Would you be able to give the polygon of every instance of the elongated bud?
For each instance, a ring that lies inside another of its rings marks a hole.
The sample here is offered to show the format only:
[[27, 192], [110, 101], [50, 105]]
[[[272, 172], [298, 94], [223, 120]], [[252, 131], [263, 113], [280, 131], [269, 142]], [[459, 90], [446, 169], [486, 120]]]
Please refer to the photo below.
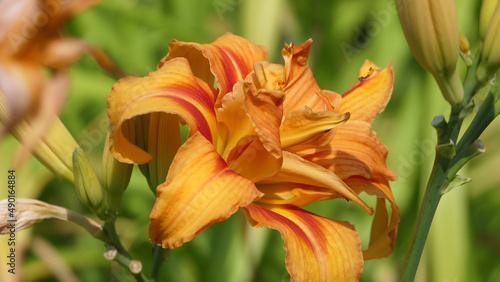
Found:
[[467, 37], [461, 32], [459, 33], [460, 43], [460, 55], [464, 61], [467, 67], [468, 67], [472, 66], [473, 60], [473, 59], [472, 55], [470, 51], [470, 46]]
[[76, 148], [73, 154], [74, 177], [77, 194], [81, 202], [100, 218], [105, 219], [104, 211], [102, 207], [103, 195], [104, 195], [102, 186], [84, 151], [80, 148]]
[[[41, 163], [55, 174], [73, 182], [73, 176], [72, 153], [78, 147], [77, 143], [64, 125], [58, 117], [55, 114], [52, 119], [52, 122], [47, 131], [41, 138], [33, 150], [33, 154]], [[33, 130], [26, 119], [21, 121], [11, 128], [10, 132], [19, 142], [23, 143], [24, 140], [30, 137]], [[8, 113], [3, 95], [0, 95], [0, 122], [6, 124], [11, 118]]]
[[146, 164], [139, 165], [140, 170], [146, 178], [151, 189], [155, 194], [157, 185], [164, 183], [172, 160], [181, 144], [180, 135], [179, 119], [177, 115], [162, 113], [152, 113], [152, 114], [141, 116], [135, 118], [135, 140], [136, 144], [150, 154], [154, 158]]
[[[104, 208], [108, 216], [116, 216], [118, 209], [120, 205], [123, 193], [128, 186], [133, 168], [132, 164], [121, 163], [112, 156], [109, 149], [109, 131], [108, 131], [105, 143], [103, 154], [102, 179], [105, 195]], [[126, 126], [122, 126], [123, 135], [127, 136], [129, 135], [128, 131], [130, 127]]]
[[452, 105], [460, 103], [463, 98], [463, 90], [461, 82], [456, 69], [459, 52], [459, 35], [454, 0], [395, 0], [402, 28], [410, 48], [416, 60], [424, 69], [432, 74], [438, 84], [445, 99]]
[[460, 52], [464, 54], [465, 55], [470, 55], [470, 45], [467, 38], [464, 34], [460, 32], [459, 34], [460, 44]]
[[497, 2], [496, 4], [484, 38], [481, 54], [481, 61], [477, 69], [476, 74], [477, 79], [482, 82], [486, 82], [489, 78], [493, 76], [500, 66], [500, 4]]
[[498, 2], [498, 0], [483, 0], [482, 3], [479, 20], [479, 35], [480, 39], [484, 39], [494, 11], [496, 6]]

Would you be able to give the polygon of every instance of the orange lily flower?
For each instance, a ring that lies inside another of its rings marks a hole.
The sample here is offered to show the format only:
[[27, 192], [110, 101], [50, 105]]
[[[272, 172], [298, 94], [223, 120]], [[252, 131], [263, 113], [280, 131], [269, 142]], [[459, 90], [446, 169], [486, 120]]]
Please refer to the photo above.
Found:
[[96, 4], [99, 0], [82, 1], [74, 0], [21, 0], [17, 1], [3, 1], [0, 5], [0, 92], [5, 98], [8, 119], [0, 121], [5, 125], [0, 129], [0, 138], [23, 119], [28, 121], [32, 130], [30, 139], [22, 141], [28, 151], [33, 147], [43, 133], [51, 123], [61, 106], [69, 89], [69, 75], [67, 71], [71, 65], [85, 53], [89, 53], [105, 69], [117, 75], [119, 72], [104, 52], [78, 39], [62, 36], [61, 28], [69, 18]]
[[[360, 70], [360, 81], [351, 89], [342, 95], [319, 88], [310, 69], [306, 64], [312, 39], [296, 46], [286, 44], [282, 52], [286, 64], [280, 65], [266, 62], [267, 53], [263, 47], [231, 34], [226, 34], [210, 44], [189, 43], [173, 40], [169, 45], [169, 53], [160, 62], [157, 70], [142, 78], [126, 77], [116, 83], [108, 97], [108, 113], [111, 121], [110, 150], [119, 161], [137, 164], [145, 163], [154, 158], [122, 133], [122, 128], [128, 121], [160, 112], [187, 124], [189, 131], [188, 139], [177, 151], [171, 163], [165, 182], [157, 187], [157, 199], [150, 216], [149, 236], [151, 241], [166, 248], [175, 248], [192, 239], [212, 223], [226, 219], [241, 207], [252, 225], [256, 227], [268, 226], [279, 231], [285, 242], [287, 269], [294, 281], [346, 281], [357, 280], [361, 274], [364, 260], [386, 256], [392, 251], [399, 219], [398, 210], [388, 184], [388, 180], [396, 180], [396, 175], [386, 167], [387, 149], [379, 140], [370, 125], [376, 114], [383, 110], [392, 92], [393, 74], [391, 65], [381, 70], [367, 60]], [[370, 244], [367, 250], [362, 251], [358, 234], [349, 223], [322, 217], [300, 208], [315, 201], [338, 198], [351, 200], [372, 215], [374, 211], [357, 195], [363, 191], [378, 198]], [[393, 212], [388, 213], [387, 200]]]

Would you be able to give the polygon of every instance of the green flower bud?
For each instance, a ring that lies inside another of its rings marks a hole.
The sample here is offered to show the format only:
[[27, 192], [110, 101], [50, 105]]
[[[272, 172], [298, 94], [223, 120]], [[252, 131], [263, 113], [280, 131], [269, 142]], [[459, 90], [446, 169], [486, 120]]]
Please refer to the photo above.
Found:
[[[58, 117], [54, 115], [51, 123], [44, 134], [40, 138], [34, 147], [32, 153], [41, 163], [55, 174], [69, 181], [73, 182], [73, 176], [72, 153], [78, 145], [65, 126]], [[31, 120], [28, 118], [22, 120], [8, 130], [19, 142], [24, 143], [28, 138], [32, 138], [33, 129], [30, 124]], [[12, 118], [8, 111], [5, 99], [0, 92], [0, 122], [7, 125]]]
[[482, 47], [481, 56], [481, 61], [477, 69], [476, 74], [477, 79], [482, 82], [486, 82], [490, 78], [493, 76], [500, 66], [500, 4], [497, 2], [494, 8], [484, 39]]
[[460, 52], [464, 54], [465, 55], [469, 55], [471, 54], [470, 49], [470, 45], [467, 38], [464, 34], [460, 32], [459, 34], [460, 44]]
[[494, 11], [496, 6], [498, 2], [498, 0], [483, 0], [482, 3], [479, 20], [479, 35], [480, 39], [484, 39]]
[[[109, 132], [108, 132], [104, 148], [103, 154], [102, 177], [103, 186], [105, 193], [104, 209], [105, 209], [108, 216], [116, 216], [118, 209], [120, 205], [123, 193], [128, 186], [133, 168], [133, 164], [122, 163], [115, 159], [112, 155], [109, 148]], [[128, 127], [123, 125], [122, 129], [125, 136], [128, 136]]]
[[81, 202], [90, 209], [101, 219], [105, 218], [104, 210], [102, 207], [103, 195], [104, 197], [103, 189], [100, 182], [85, 153], [82, 149], [78, 147], [74, 150], [73, 155], [74, 181], [77, 194]]
[[454, 0], [395, 0], [401, 24], [411, 51], [417, 61], [424, 69], [432, 74], [438, 84], [445, 99], [452, 105], [460, 103], [463, 98], [463, 90], [461, 82], [456, 69], [456, 64], [458, 59], [460, 42]]

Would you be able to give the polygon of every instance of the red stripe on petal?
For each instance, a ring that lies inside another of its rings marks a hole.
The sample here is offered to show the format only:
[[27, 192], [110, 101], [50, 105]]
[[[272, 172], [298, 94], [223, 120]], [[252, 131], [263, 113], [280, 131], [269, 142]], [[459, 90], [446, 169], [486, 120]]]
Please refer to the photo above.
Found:
[[291, 281], [357, 281], [361, 273], [363, 264], [360, 242], [357, 233], [349, 223], [330, 219], [319, 216], [291, 205], [258, 205], [252, 204], [243, 209], [252, 226], [259, 227], [267, 226], [280, 232], [285, 242], [284, 247], [287, 252], [285, 260], [287, 269], [291, 276]]
[[[130, 163], [143, 163], [150, 159], [149, 155], [142, 151], [135, 145], [123, 138], [115, 138], [120, 130], [121, 124], [125, 121], [139, 116], [157, 112], [163, 112], [178, 115], [185, 120], [192, 135], [199, 130], [209, 141], [213, 140], [217, 126], [214, 107], [215, 99], [213, 91], [206, 83], [194, 76], [186, 59], [176, 58], [166, 62], [156, 71], [152, 72], [145, 78], [125, 77], [116, 83], [108, 97], [108, 113], [112, 126], [111, 138], [123, 144], [110, 143], [111, 151], [120, 161]], [[115, 152], [118, 147], [120, 148], [120, 152]]]
[[359, 87], [361, 87], [366, 81], [367, 80], [362, 80], [360, 81], [353, 86], [348, 90], [342, 94], [340, 95], [343, 97], [344, 97], [351, 93], [356, 89]]
[[[195, 129], [190, 128], [189, 136], [191, 136], [198, 131], [206, 138], [211, 142], [213, 142], [213, 137], [211, 131], [210, 125], [209, 124], [204, 117], [203, 113], [199, 109], [189, 102], [178, 97], [166, 95], [164, 96], [176, 102], [189, 112], [193, 119], [195, 120], [197, 128]], [[213, 108], [209, 109], [213, 112]], [[184, 115], [183, 118], [187, 118]], [[215, 116], [215, 111], [214, 114]]]
[[[226, 89], [226, 91], [230, 91], [233, 87], [234, 84], [245, 77], [245, 76], [252, 71], [240, 61], [234, 53], [227, 49], [222, 48], [215, 45], [215, 48], [220, 58], [224, 73], [225, 77], [224, 76], [225, 87], [218, 86], [222, 89]], [[219, 93], [223, 95], [227, 93]]]
[[[194, 72], [196, 76], [211, 85], [215, 76], [220, 96], [222, 96], [231, 91], [235, 83], [244, 78], [252, 71], [253, 64], [260, 61], [265, 61], [267, 56], [267, 52], [263, 46], [257, 45], [248, 40], [230, 33], [226, 33], [210, 44], [202, 44], [190, 42], [182, 42], [174, 40], [169, 45], [169, 54], [161, 60], [160, 65], [176, 57], [183, 57], [187, 59], [192, 67], [197, 69]], [[199, 59], [203, 58], [207, 60]]]
[[210, 225], [215, 222], [227, 219], [230, 215], [237, 211], [238, 207], [248, 205], [257, 197], [261, 195], [252, 182], [229, 169], [227, 165], [214, 149], [213, 145], [200, 134], [196, 133], [185, 142], [178, 151], [170, 167], [165, 183], [157, 187], [157, 198], [150, 216], [149, 236], [152, 241], [166, 248], [175, 248], [190, 240]]

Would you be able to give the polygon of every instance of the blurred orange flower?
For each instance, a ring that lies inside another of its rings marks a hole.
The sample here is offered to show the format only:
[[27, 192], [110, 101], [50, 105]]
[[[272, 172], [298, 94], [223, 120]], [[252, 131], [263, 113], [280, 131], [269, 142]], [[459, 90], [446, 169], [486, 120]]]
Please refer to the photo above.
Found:
[[99, 0], [82, 1], [72, 0], [20, 0], [16, 1], [1, 1], [0, 6], [0, 90], [3, 94], [1, 109], [2, 113], [1, 121], [4, 125], [0, 132], [0, 137], [23, 119], [28, 120], [33, 130], [29, 139], [22, 142], [30, 149], [35, 144], [39, 136], [43, 134], [62, 105], [69, 87], [69, 75], [66, 70], [79, 58], [85, 53], [92, 55], [101, 66], [112, 73], [119, 74], [117, 70], [107, 55], [100, 50], [78, 39], [62, 36], [61, 29], [64, 23], [71, 17], [96, 4]]
[[[376, 114], [383, 110], [391, 95], [393, 84], [392, 66], [381, 69], [367, 60], [361, 69], [358, 83], [343, 95], [320, 89], [306, 63], [312, 39], [296, 46], [286, 44], [282, 52], [285, 65], [266, 63], [267, 52], [263, 47], [231, 34], [226, 34], [210, 44], [187, 43], [174, 40], [169, 44], [169, 53], [160, 62], [157, 70], [142, 78], [126, 77], [115, 84], [108, 98], [108, 113], [112, 124], [110, 147], [112, 153], [119, 161], [143, 165], [155, 157], [145, 151], [143, 144], [139, 144], [127, 135], [129, 122], [161, 113], [168, 119], [186, 123], [190, 131], [187, 141], [178, 148], [177, 141], [153, 144], [158, 147], [169, 146], [175, 149], [175, 157], [165, 158], [166, 166], [170, 165], [165, 182], [157, 187], [157, 199], [150, 216], [149, 239], [165, 248], [175, 248], [192, 239], [212, 223], [226, 219], [241, 206], [252, 226], [268, 226], [281, 232], [287, 252], [286, 265], [293, 281], [356, 281], [361, 274], [364, 260], [386, 256], [392, 251], [399, 219], [398, 209], [388, 184], [388, 180], [396, 180], [396, 176], [386, 165], [387, 150], [377, 137], [370, 125]], [[300, 208], [315, 201], [342, 198], [353, 201], [371, 215], [374, 211], [357, 195], [362, 192], [377, 196], [377, 204], [369, 248], [362, 252], [358, 234], [349, 223], [322, 217]], [[154, 128], [159, 131], [168, 131], [168, 125]], [[171, 134], [171, 140], [178, 140], [178, 131]], [[388, 213], [387, 200], [393, 212]]]

